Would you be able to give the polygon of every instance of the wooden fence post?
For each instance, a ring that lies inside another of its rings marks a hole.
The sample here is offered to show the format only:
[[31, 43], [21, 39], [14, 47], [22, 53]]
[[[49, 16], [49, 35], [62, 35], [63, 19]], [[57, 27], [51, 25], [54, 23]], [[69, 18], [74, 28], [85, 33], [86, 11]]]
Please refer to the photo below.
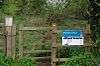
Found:
[[56, 56], [57, 50], [57, 46], [58, 48], [57, 41], [57, 28], [56, 24], [53, 24], [51, 30], [51, 35], [52, 41], [51, 54], [51, 66], [56, 66], [57, 57], [56, 59], [57, 54]]
[[23, 32], [24, 31], [20, 30], [23, 26], [24, 25], [20, 25], [19, 28], [19, 46], [18, 44], [19, 50], [19, 57], [20, 59], [23, 55], [23, 40], [22, 35], [23, 37]]
[[86, 41], [85, 46], [85, 50], [86, 52], [90, 52], [90, 48], [91, 48], [93, 41], [92, 43], [91, 35], [90, 24], [87, 24], [85, 28], [85, 35], [86, 33], [85, 39], [86, 37], [85, 43]]
[[14, 59], [15, 58], [16, 50], [16, 38], [15, 40], [16, 36], [16, 28], [15, 24], [12, 28], [12, 58]]
[[5, 28], [6, 40], [6, 47], [5, 52], [6, 50], [6, 54], [8, 57], [12, 57], [12, 29], [13, 23], [12, 25], [13, 21], [13, 18], [11, 17], [6, 17], [5, 20]]

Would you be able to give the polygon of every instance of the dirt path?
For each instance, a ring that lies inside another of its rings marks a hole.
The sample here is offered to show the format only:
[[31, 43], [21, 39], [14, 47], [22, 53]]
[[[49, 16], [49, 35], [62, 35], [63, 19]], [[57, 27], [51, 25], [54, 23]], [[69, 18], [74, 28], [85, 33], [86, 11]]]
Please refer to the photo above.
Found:
[[39, 61], [38, 66], [51, 66], [51, 64], [50, 59], [43, 59], [38, 61], [38, 63]]
[[43, 61], [39, 62], [38, 66], [51, 66], [50, 62], [48, 61]]

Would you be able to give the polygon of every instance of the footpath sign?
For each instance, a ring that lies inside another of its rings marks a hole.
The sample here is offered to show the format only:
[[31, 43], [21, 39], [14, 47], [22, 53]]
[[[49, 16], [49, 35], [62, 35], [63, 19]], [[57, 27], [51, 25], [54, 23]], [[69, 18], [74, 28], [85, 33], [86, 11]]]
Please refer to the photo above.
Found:
[[83, 45], [84, 44], [84, 40], [83, 31], [81, 30], [65, 30], [64, 32], [63, 30], [62, 41], [62, 45], [65, 46], [78, 45]]

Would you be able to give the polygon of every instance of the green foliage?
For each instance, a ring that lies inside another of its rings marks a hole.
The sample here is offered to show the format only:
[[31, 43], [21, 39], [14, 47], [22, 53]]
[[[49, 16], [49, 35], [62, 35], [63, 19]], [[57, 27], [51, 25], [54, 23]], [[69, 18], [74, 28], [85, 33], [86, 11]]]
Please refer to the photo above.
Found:
[[96, 44], [99, 45], [100, 43], [100, 34], [98, 32], [96, 35], [97, 39], [96, 40]]
[[19, 60], [19, 66], [37, 66], [35, 61], [32, 61], [30, 57], [24, 57], [20, 59]]
[[0, 0], [0, 8], [2, 8], [3, 4], [3, 0]]
[[[50, 13], [57, 14], [61, 13], [60, 14], [72, 15], [75, 14], [77, 15], [77, 13], [80, 17], [80, 15], [84, 16], [86, 13], [88, 8], [88, 3], [89, 5], [88, 0], [64, 0], [56, 2], [50, 2], [46, 0], [13, 0], [9, 1], [11, 0], [8, 0], [4, 1], [3, 11], [4, 10], [3, 12], [6, 14], [11, 15], [15, 15], [19, 14], [20, 16], [20, 14], [25, 15], [48, 15]], [[83, 13], [84, 15], [82, 15]]]
[[92, 48], [90, 49], [91, 51], [87, 53], [85, 50], [85, 48], [79, 47], [81, 48], [77, 47], [69, 47], [71, 48], [66, 47], [62, 47], [62, 49], [60, 51], [60, 57], [67, 58], [69, 58], [69, 60], [65, 60], [67, 61], [62, 65], [60, 66], [98, 66], [100, 63], [100, 53], [97, 48]]
[[73, 47], [69, 48], [65, 47], [62, 47], [60, 50], [60, 57], [62, 57], [66, 58], [64, 57], [69, 58], [73, 56], [76, 56], [80, 54], [84, 54], [84, 52], [85, 52], [83, 48]]
[[12, 60], [11, 59], [6, 57], [2, 54], [0, 54], [0, 66], [9, 66]]
[[68, 6], [67, 5], [66, 11], [68, 15], [72, 15], [77, 18], [80, 18], [88, 16], [87, 15], [88, 7], [89, 3], [88, 0], [72, 0]]
[[6, 57], [5, 55], [0, 53], [0, 66], [36, 66], [36, 62], [31, 60], [32, 59], [28, 57], [24, 57], [20, 59], [14, 59]]
[[71, 59], [70, 59], [64, 64], [60, 66], [98, 66], [100, 64], [98, 63], [97, 63], [95, 58], [94, 58], [92, 54], [86, 53], [82, 54], [77, 55], [79, 56], [72, 56]]
[[20, 4], [19, 2], [20, 14], [25, 15], [40, 15], [40, 14], [44, 9], [45, 0], [19, 0]]
[[[88, 6], [89, 4], [88, 0], [57, 0], [55, 3], [55, 0], [51, 1], [51, 4], [49, 1], [47, 4], [45, 8], [46, 8], [47, 12], [48, 13], [56, 15], [60, 16], [58, 15], [61, 14], [72, 17], [76, 18], [80, 18], [87, 17]], [[61, 15], [60, 19], [62, 17]]]
[[13, 0], [9, 1], [11, 0], [7, 0], [4, 2], [3, 11], [5, 14], [14, 16], [17, 12], [18, 7], [17, 6], [16, 0]]

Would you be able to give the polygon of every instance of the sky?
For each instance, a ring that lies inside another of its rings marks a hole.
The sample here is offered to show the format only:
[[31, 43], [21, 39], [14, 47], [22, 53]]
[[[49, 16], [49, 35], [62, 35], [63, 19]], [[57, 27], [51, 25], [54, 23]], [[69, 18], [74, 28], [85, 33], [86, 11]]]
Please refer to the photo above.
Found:
[[67, 3], [66, 0], [47, 0], [48, 5], [51, 5], [56, 6], [54, 5], [58, 6], [56, 5], [62, 5], [63, 6]]
[[56, 3], [65, 3], [67, 1], [65, 0], [47, 0], [47, 2], [55, 4]]

